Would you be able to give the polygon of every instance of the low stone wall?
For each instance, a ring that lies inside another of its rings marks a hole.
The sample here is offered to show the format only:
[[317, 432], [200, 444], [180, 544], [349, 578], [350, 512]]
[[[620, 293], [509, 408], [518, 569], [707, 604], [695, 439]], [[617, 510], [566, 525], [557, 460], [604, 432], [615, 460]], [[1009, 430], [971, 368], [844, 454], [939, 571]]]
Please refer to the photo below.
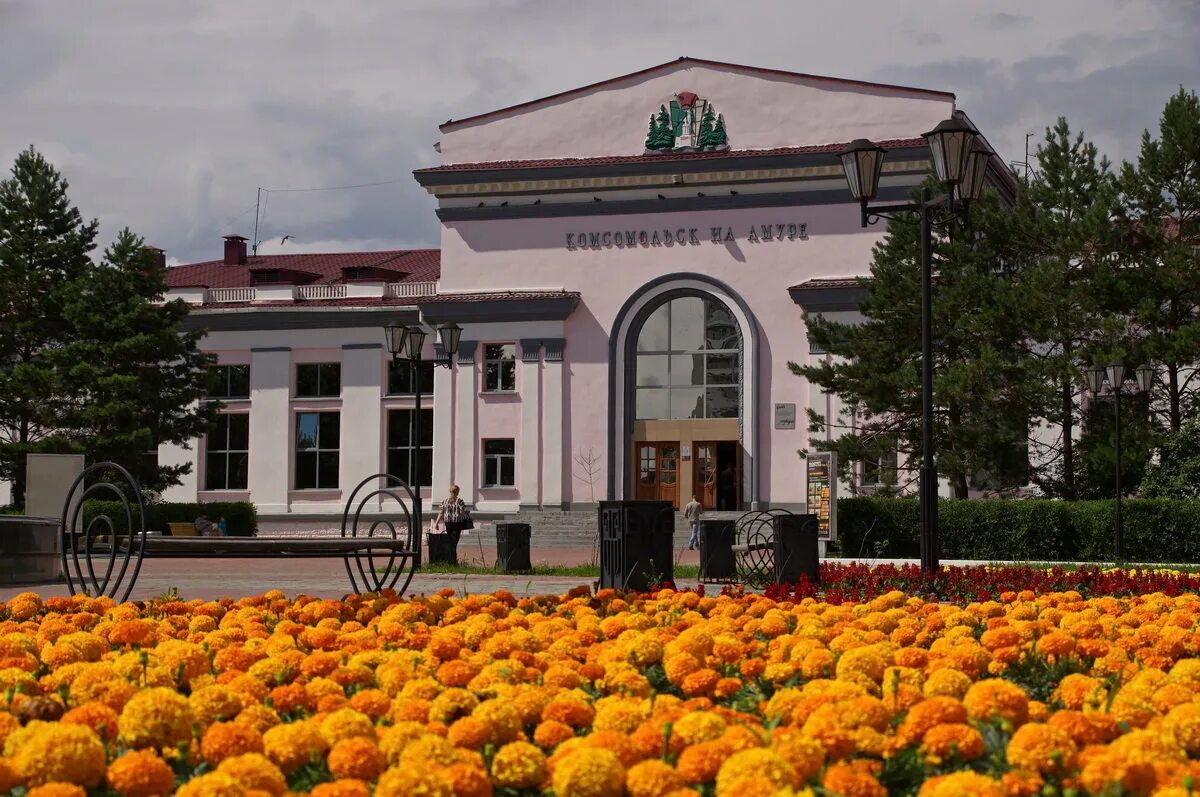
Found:
[[40, 583], [57, 581], [60, 577], [62, 536], [60, 532], [60, 520], [56, 518], [17, 516], [0, 516], [0, 584]]

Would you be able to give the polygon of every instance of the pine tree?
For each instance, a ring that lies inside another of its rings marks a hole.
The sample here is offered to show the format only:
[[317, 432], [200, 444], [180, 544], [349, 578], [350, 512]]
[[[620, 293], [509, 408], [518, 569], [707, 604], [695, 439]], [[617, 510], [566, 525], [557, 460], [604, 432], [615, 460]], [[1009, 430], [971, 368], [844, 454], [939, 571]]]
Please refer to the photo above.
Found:
[[715, 126], [710, 140], [711, 146], [719, 148], [728, 146], [728, 140], [723, 115], [719, 114], [717, 117]]
[[84, 222], [78, 209], [71, 205], [67, 194], [68, 182], [32, 147], [16, 156], [10, 178], [0, 182], [0, 479], [12, 480], [14, 504], [23, 506], [26, 486], [25, 457], [30, 452], [63, 450], [63, 443], [55, 434], [60, 421], [56, 391], [57, 376], [46, 355], [65, 343], [69, 332], [62, 308], [71, 299], [76, 278], [92, 265], [88, 255], [94, 248], [98, 222]]
[[1083, 370], [1099, 357], [1103, 319], [1113, 320], [1118, 292], [1113, 279], [1112, 259], [1122, 248], [1121, 237], [1112, 224], [1116, 188], [1108, 162], [1082, 134], [1072, 135], [1067, 119], [1060, 118], [1053, 128], [1046, 129], [1044, 142], [1037, 149], [1038, 171], [1023, 184], [1007, 224], [1007, 237], [1024, 265], [1021, 276], [1033, 314], [1030, 336], [1031, 349], [1038, 361], [1044, 392], [1035, 400], [1030, 412], [1049, 427], [1050, 439], [1035, 440], [1035, 482], [1045, 493], [1070, 500], [1081, 496], [1081, 457], [1095, 459], [1085, 450], [1105, 438], [1093, 435], [1082, 441], [1077, 433], [1083, 423], [1081, 399], [1085, 381]]
[[210, 356], [197, 348], [203, 331], [183, 331], [180, 326], [189, 309], [182, 300], [161, 302], [166, 289], [166, 270], [143, 245], [143, 240], [125, 228], [105, 252], [103, 262], [81, 278], [65, 306], [65, 316], [72, 328], [73, 339], [52, 355], [64, 378], [61, 428], [71, 441], [94, 460], [110, 460], [126, 465], [152, 493], [179, 482], [179, 477], [190, 470], [191, 464], [163, 467], [146, 457], [162, 443], [187, 445], [208, 430], [220, 406], [203, 400]]
[[707, 104], [699, 124], [699, 128], [697, 140], [697, 148], [704, 148], [715, 146], [713, 140], [716, 119], [713, 104]]
[[[1037, 390], [1035, 365], [1025, 345], [1028, 321], [1024, 288], [1010, 271], [996, 267], [1007, 242], [999, 235], [984, 235], [971, 246], [965, 230], [957, 228], [950, 237], [939, 237], [935, 243], [934, 335], [935, 339], [935, 454], [939, 475], [949, 480], [953, 495], [964, 499], [972, 486], [997, 490], [1019, 487], [1028, 481], [1026, 453], [1029, 430], [1029, 395]], [[855, 461], [876, 459], [889, 449], [899, 452], [902, 468], [913, 470], [920, 457], [921, 387], [919, 228], [915, 223], [892, 223], [875, 251], [860, 310], [865, 319], [861, 324], [837, 322], [816, 315], [806, 316], [810, 341], [833, 357], [828, 361], [809, 365], [788, 364], [792, 371], [837, 398], [850, 411], [834, 419], [808, 410], [813, 448], [838, 451], [842, 468]], [[973, 229], [1004, 231], [1000, 220], [1007, 212], [991, 192], [972, 207]], [[828, 430], [833, 431], [833, 442], [824, 441]]]
[[1130, 316], [1143, 339], [1142, 359], [1161, 363], [1164, 371], [1160, 379], [1166, 428], [1177, 433], [1186, 419], [1200, 410], [1200, 374], [1194, 367], [1200, 360], [1200, 255], [1196, 248], [1200, 243], [1200, 98], [1182, 89], [1168, 100], [1160, 118], [1158, 139], [1144, 131], [1137, 164], [1124, 163], [1120, 184], [1127, 205], [1131, 232], [1142, 247], [1126, 272], [1128, 295], [1136, 299]]
[[657, 149], [658, 135], [658, 129], [655, 122], [655, 115], [651, 114], [649, 118], [648, 134], [645, 143], [645, 150], [653, 150]]
[[673, 128], [670, 117], [665, 105], [661, 105], [659, 114], [657, 116], [655, 133], [652, 137], [654, 144], [648, 148], [658, 150], [668, 150], [674, 147], [675, 138]]

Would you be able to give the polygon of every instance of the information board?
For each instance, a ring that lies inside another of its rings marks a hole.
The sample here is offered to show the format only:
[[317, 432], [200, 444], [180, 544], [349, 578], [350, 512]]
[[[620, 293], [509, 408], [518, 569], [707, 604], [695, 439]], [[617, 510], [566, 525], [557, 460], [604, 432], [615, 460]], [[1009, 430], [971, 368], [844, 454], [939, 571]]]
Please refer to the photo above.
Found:
[[817, 515], [819, 524], [819, 539], [832, 541], [836, 540], [837, 472], [836, 454], [832, 452], [810, 452], [807, 456], [807, 503], [808, 513]]

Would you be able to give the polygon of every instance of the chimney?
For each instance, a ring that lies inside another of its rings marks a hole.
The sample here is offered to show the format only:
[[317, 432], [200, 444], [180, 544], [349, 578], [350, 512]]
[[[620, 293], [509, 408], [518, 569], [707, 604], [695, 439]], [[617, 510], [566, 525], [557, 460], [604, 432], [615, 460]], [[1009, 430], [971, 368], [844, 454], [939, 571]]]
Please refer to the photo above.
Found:
[[246, 238], [242, 236], [234, 234], [224, 236], [224, 264], [229, 265], [244, 265], [247, 261], [247, 251]]
[[143, 249], [151, 259], [157, 269], [166, 269], [166, 257], [165, 250], [155, 247], [146, 245]]

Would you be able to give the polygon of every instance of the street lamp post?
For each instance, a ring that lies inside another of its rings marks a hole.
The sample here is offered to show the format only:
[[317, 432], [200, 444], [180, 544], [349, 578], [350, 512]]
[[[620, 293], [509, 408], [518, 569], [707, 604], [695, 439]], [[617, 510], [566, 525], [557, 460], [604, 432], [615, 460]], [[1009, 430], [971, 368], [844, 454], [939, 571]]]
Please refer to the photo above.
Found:
[[920, 223], [922, 402], [922, 459], [919, 471], [920, 538], [921, 567], [926, 574], [939, 571], [937, 508], [938, 481], [934, 457], [934, 432], [932, 314], [932, 268], [933, 228], [958, 219], [966, 219], [969, 203], [981, 195], [991, 151], [973, 127], [958, 117], [945, 120], [924, 135], [930, 149], [935, 174], [947, 193], [934, 198], [926, 187], [919, 202], [869, 206], [878, 191], [885, 150], [867, 139], [854, 140], [839, 155], [851, 194], [861, 207], [861, 223], [864, 228], [882, 218], [908, 222], [914, 213]]
[[[1114, 404], [1114, 413], [1115, 501], [1114, 534], [1114, 558], [1117, 563], [1123, 561], [1123, 532], [1121, 470], [1121, 399], [1124, 389], [1126, 370], [1124, 364], [1114, 360], [1105, 367], [1096, 366], [1087, 370], [1088, 384], [1093, 396], [1098, 396], [1103, 388], [1106, 381], [1109, 385]], [[1154, 365], [1146, 363], [1136, 369], [1138, 389], [1148, 395], [1152, 386], [1155, 375]]]
[[[408, 468], [408, 480], [412, 489], [413, 505], [412, 509], [413, 537], [415, 541], [414, 562], [416, 567], [420, 566], [422, 558], [422, 506], [420, 478], [417, 472], [419, 466], [419, 420], [422, 396], [420, 370], [422, 359], [422, 349], [428, 333], [419, 325], [407, 326], [397, 323], [385, 327], [385, 340], [393, 366], [402, 362], [410, 362], [410, 375], [414, 397], [414, 410], [410, 417]], [[433, 366], [452, 367], [462, 333], [461, 327], [452, 323], [445, 323], [437, 328], [439, 341], [446, 353], [446, 358], [433, 360]]]

